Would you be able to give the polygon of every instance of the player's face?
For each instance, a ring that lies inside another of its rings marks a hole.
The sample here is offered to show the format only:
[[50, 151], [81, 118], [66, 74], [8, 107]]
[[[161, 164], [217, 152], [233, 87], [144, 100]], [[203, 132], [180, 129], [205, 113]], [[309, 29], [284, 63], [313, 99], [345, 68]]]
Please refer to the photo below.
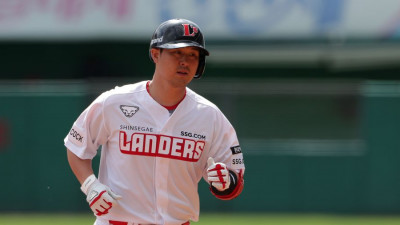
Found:
[[197, 70], [198, 65], [199, 61], [199, 49], [195, 47], [183, 47], [185, 48], [169, 49], [164, 49], [160, 52], [157, 64], [157, 68], [164, 77], [169, 80], [174, 82], [173, 85], [187, 85], [193, 78]]

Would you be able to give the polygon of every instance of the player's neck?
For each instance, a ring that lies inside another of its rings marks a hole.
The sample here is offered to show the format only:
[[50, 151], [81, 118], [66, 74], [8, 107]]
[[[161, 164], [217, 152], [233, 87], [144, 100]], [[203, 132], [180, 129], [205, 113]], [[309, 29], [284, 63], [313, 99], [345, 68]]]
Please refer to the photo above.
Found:
[[186, 88], [176, 88], [170, 87], [167, 85], [163, 85], [163, 84], [153, 80], [154, 81], [149, 81], [147, 84], [148, 91], [151, 97], [157, 102], [161, 105], [167, 108], [170, 107], [176, 107], [184, 98], [186, 94]]

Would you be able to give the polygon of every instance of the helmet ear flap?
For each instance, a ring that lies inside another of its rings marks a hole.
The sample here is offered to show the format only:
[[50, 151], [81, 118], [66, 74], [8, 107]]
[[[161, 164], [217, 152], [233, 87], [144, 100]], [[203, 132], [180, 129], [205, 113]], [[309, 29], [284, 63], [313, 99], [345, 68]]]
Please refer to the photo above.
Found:
[[205, 68], [206, 60], [206, 56], [203, 54], [201, 54], [199, 58], [199, 64], [195, 75], [194, 78], [198, 79], [203, 75]]

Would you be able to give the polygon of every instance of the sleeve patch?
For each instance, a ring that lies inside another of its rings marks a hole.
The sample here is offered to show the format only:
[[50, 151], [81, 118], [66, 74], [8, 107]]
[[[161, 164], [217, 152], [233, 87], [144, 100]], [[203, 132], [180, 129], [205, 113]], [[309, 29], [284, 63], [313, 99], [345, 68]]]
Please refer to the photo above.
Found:
[[239, 145], [238, 146], [234, 146], [230, 148], [232, 152], [233, 155], [242, 153], [241, 148]]
[[78, 146], [82, 146], [84, 143], [84, 137], [82, 132], [80, 131], [75, 127], [73, 127], [70, 131], [68, 135], [68, 139], [73, 143]]

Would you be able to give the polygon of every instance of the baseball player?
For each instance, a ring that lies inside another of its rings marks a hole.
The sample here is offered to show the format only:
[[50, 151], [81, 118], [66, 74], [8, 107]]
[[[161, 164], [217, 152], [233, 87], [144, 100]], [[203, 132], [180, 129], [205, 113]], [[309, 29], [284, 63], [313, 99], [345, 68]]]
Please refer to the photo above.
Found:
[[[81, 184], [81, 188], [91, 209], [96, 216], [95, 225], [165, 224], [169, 225], [188, 224], [199, 219], [199, 207], [198, 184], [202, 178], [209, 183], [211, 193], [221, 200], [229, 200], [238, 196], [242, 191], [244, 183], [243, 178], [245, 170], [243, 156], [234, 128], [220, 110], [212, 103], [187, 87], [193, 78], [200, 78], [204, 72], [206, 57], [210, 54], [205, 48], [203, 35], [198, 25], [186, 19], [173, 19], [163, 23], [157, 28], [152, 37], [149, 50], [150, 59], [155, 63], [155, 69], [152, 80], [118, 87], [103, 93], [87, 107], [74, 123], [70, 131], [64, 140], [71, 169]], [[98, 147], [102, 146], [98, 178], [94, 174], [91, 163], [97, 153]]]

